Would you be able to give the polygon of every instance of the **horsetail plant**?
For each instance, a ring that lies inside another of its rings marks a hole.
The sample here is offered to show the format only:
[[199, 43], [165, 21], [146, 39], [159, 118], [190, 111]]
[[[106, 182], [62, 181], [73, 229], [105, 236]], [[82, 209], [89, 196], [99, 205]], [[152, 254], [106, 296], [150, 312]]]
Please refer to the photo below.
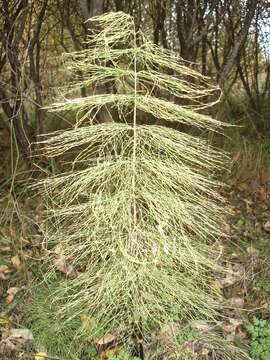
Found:
[[[117, 342], [133, 339], [146, 343], [153, 329], [158, 330], [169, 324], [197, 319], [214, 320], [219, 307], [215, 289], [211, 284], [212, 275], [218, 270], [220, 223], [224, 211], [222, 200], [215, 190], [217, 185], [210, 175], [224, 164], [224, 155], [214, 149], [205, 141], [178, 130], [191, 126], [218, 132], [222, 124], [199, 111], [210, 105], [204, 101], [218, 90], [208, 85], [204, 77], [185, 65], [173, 54], [156, 46], [140, 31], [136, 32], [133, 17], [120, 12], [106, 14], [92, 19], [99, 31], [88, 39], [86, 50], [66, 55], [66, 69], [75, 80], [65, 88], [62, 100], [49, 106], [51, 111], [73, 111], [77, 113], [75, 126], [71, 130], [59, 131], [43, 138], [41, 142], [47, 156], [63, 156], [69, 159], [67, 170], [59, 175], [49, 177], [41, 182], [48, 200], [48, 227], [47, 246], [51, 267], [48, 276], [56, 273], [59, 266], [59, 255], [69, 271], [67, 279], [62, 279], [53, 294], [53, 302], [59, 304], [60, 329], [76, 318], [83, 319], [76, 332], [77, 337], [86, 333], [88, 341], [95, 342], [109, 336]], [[110, 115], [111, 121], [102, 123], [97, 121], [97, 115], [104, 107]], [[82, 86], [91, 90], [91, 95], [81, 98], [74, 97]]]

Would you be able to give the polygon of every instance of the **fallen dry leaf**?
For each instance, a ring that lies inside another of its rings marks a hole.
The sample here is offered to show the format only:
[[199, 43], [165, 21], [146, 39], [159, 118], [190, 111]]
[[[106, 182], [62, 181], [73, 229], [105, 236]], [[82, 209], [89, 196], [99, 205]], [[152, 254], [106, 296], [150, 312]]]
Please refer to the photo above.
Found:
[[107, 335], [97, 341], [97, 344], [100, 345], [105, 345], [109, 343], [110, 343], [115, 340], [115, 336], [112, 334], [107, 334]]
[[10, 334], [14, 339], [18, 339], [20, 338], [26, 341], [33, 341], [34, 339], [32, 332], [28, 329], [14, 329], [14, 328], [9, 330]]
[[2, 248], [1, 246], [1, 251], [2, 253], [6, 252], [10, 252], [11, 250], [10, 246], [3, 246]]
[[265, 201], [267, 200], [268, 196], [267, 190], [263, 187], [262, 186], [259, 190], [261, 197], [262, 200]]
[[239, 309], [244, 307], [244, 299], [240, 297], [234, 297], [230, 299], [230, 301], [234, 307]]
[[55, 247], [54, 252], [57, 256], [56, 257], [54, 260], [54, 265], [58, 271], [59, 271], [63, 273], [68, 277], [75, 277], [76, 275], [76, 274], [72, 265], [73, 264], [67, 264], [63, 248], [62, 248], [61, 244]]
[[12, 287], [7, 290], [7, 294], [11, 294], [15, 295], [16, 293], [20, 291], [20, 288], [16, 287]]
[[238, 189], [241, 191], [248, 191], [249, 187], [247, 183], [242, 183], [238, 185]]
[[57, 270], [63, 273], [66, 273], [66, 262], [64, 257], [60, 256], [54, 260], [54, 264]]
[[0, 265], [0, 279], [2, 280], [6, 280], [8, 279], [7, 274], [10, 272], [8, 266], [4, 265]]
[[30, 244], [30, 241], [26, 239], [22, 236], [20, 236], [19, 240], [21, 243], [22, 247], [26, 246]]
[[6, 298], [6, 304], [10, 304], [14, 299], [14, 294], [9, 294]]
[[38, 352], [35, 356], [35, 358], [33, 359], [38, 360], [42, 360], [47, 359], [47, 353], [45, 352]]
[[11, 258], [11, 262], [13, 265], [17, 270], [18, 271], [22, 270], [21, 269], [21, 263], [20, 259], [18, 255], [15, 256]]
[[252, 209], [247, 200], [246, 202], [246, 210], [247, 214], [251, 214], [252, 213]]
[[264, 225], [264, 227], [265, 231], [270, 232], [270, 220], [268, 220]]
[[0, 272], [1, 272], [5, 273], [8, 269], [8, 266], [6, 265], [0, 265]]

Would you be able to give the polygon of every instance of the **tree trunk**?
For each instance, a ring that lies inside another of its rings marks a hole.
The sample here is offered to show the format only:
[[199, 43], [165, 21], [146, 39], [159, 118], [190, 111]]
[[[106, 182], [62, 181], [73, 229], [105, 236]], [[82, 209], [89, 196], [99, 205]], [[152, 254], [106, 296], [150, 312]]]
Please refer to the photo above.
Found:
[[85, 21], [85, 25], [88, 31], [92, 32], [93, 30], [93, 25], [90, 20], [89, 22], [88, 20], [95, 16], [101, 15], [103, 12], [104, 1], [102, 0], [80, 0], [80, 6], [82, 14], [86, 22]]
[[225, 83], [230, 74], [231, 71], [236, 62], [239, 55], [246, 40], [251, 23], [253, 18], [255, 14], [256, 7], [258, 3], [258, 0], [249, 0], [247, 3], [247, 11], [245, 21], [243, 27], [240, 32], [238, 39], [235, 43], [231, 55], [228, 60], [221, 73], [219, 76], [218, 84], [221, 89], [224, 88]]

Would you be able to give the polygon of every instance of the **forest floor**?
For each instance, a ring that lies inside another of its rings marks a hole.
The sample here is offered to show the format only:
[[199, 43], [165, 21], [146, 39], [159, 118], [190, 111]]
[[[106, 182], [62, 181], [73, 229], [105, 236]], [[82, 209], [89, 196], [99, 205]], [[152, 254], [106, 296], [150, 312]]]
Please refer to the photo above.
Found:
[[[222, 226], [227, 236], [223, 238], [223, 261], [227, 266], [228, 270], [225, 278], [215, 280], [215, 286], [224, 305], [224, 317], [220, 320], [219, 325], [227, 339], [231, 339], [238, 347], [248, 346], [252, 359], [270, 359], [268, 350], [270, 330], [270, 256], [270, 176], [266, 171], [264, 178], [256, 179], [255, 175], [246, 180], [238, 176], [241, 166], [235, 166], [232, 173], [226, 177], [227, 186], [221, 190], [228, 200], [229, 211], [226, 221]], [[31, 287], [38, 274], [42, 277], [42, 266], [43, 248], [42, 243], [44, 228], [44, 221], [42, 215], [44, 205], [41, 199], [34, 196], [25, 189], [25, 174], [23, 170], [14, 177], [8, 175], [10, 168], [9, 144], [3, 141], [0, 145], [0, 159], [2, 166], [0, 177], [0, 209], [2, 213], [2, 224], [0, 228], [0, 265], [0, 358], [12, 359], [21, 358], [42, 360], [42, 356], [38, 352], [49, 353], [48, 349], [40, 348], [36, 341], [36, 336], [25, 310], [31, 298]], [[97, 358], [105, 360], [104, 352]], [[91, 359], [90, 355], [84, 359]], [[207, 359], [212, 357], [201, 357]]]

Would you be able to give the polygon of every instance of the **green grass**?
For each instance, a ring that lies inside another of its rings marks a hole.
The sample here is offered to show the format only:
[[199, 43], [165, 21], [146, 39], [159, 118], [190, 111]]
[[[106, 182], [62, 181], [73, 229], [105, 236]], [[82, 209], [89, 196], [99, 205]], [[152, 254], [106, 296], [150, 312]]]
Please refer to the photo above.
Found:
[[231, 166], [231, 170], [228, 175], [224, 174], [228, 182], [235, 184], [242, 182], [264, 183], [270, 180], [270, 166], [268, 156], [270, 149], [270, 143], [268, 134], [270, 133], [270, 107], [266, 100], [260, 114], [252, 112], [248, 106], [248, 102], [245, 93], [233, 92], [222, 100], [215, 108], [215, 116], [220, 120], [232, 125], [232, 128], [228, 127], [224, 132], [225, 136], [210, 136], [210, 142], [222, 149], [230, 155], [232, 159]]
[[43, 283], [38, 285], [32, 289], [32, 293], [28, 294], [29, 299], [24, 307], [25, 319], [25, 324], [30, 328], [33, 333], [35, 341], [34, 344], [34, 350], [38, 351], [43, 348], [49, 356], [56, 356], [62, 359], [81, 359], [87, 346], [87, 339], [84, 341], [76, 339], [77, 332], [82, 323], [80, 317], [75, 317], [63, 329], [62, 324], [64, 320], [61, 316], [61, 314], [56, 315], [59, 309], [59, 304], [54, 302], [54, 294], [61, 281], [57, 277], [49, 284]]

